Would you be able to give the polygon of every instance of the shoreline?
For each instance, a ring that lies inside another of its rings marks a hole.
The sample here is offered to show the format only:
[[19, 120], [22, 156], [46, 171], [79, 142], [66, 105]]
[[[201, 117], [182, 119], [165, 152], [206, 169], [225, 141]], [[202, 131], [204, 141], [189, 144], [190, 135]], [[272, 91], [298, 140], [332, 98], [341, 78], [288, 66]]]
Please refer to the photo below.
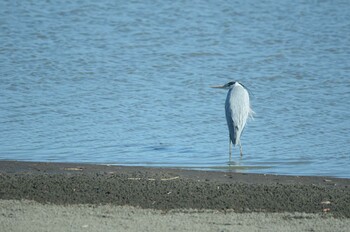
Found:
[[0, 224], [4, 231], [24, 231], [28, 232], [49, 231], [57, 232], [70, 231], [86, 232], [91, 231], [186, 231], [250, 231], [322, 231], [350, 231], [350, 179], [323, 177], [266, 175], [260, 174], [248, 174], [229, 172], [197, 171], [177, 169], [97, 165], [69, 163], [52, 163], [0, 161]]
[[350, 218], [350, 179], [313, 176], [287, 176], [225, 172], [187, 170], [179, 169], [118, 166], [68, 163], [52, 163], [9, 161], [0, 161], [0, 199], [7, 200], [33, 200], [40, 203], [49, 203], [61, 205], [76, 204], [109, 204], [123, 206], [131, 206], [149, 209], [155, 209], [167, 211], [175, 209], [196, 209], [201, 210], [205, 209], [226, 211], [231, 209], [235, 212], [284, 212], [317, 213], [330, 214], [336, 217]]

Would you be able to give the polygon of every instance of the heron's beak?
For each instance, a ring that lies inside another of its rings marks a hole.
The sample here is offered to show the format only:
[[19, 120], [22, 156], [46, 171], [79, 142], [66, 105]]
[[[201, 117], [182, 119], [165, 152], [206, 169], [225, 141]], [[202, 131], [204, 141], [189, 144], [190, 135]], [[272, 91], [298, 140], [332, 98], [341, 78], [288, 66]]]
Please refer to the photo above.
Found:
[[224, 88], [224, 86], [211, 86], [211, 88]]

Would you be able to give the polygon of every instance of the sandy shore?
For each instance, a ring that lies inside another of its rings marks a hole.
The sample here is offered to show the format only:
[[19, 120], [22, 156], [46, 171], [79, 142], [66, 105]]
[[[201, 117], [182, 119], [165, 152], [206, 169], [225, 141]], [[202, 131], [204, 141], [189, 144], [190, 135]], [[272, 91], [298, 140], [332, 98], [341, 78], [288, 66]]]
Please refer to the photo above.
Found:
[[127, 206], [117, 206], [109, 204], [97, 206], [95, 205], [67, 205], [67, 206], [48, 204], [42, 204], [31, 201], [0, 200], [0, 223], [3, 231], [21, 231], [26, 232], [49, 231], [51, 232], [60, 231], [147, 231], [151, 232], [156, 231], [240, 231], [246, 232], [257, 231], [336, 231], [349, 231], [350, 227], [350, 219], [346, 219], [334, 218], [326, 215], [297, 213], [245, 213], [223, 212], [215, 210], [172, 210], [165, 213], [161, 210], [147, 209], [143, 209]]
[[6, 231], [46, 231], [49, 227], [51, 231], [106, 231], [118, 229], [118, 231], [142, 231], [188, 231], [229, 231], [233, 230], [260, 231], [350, 231], [350, 179], [319, 177], [301, 177], [251, 174], [242, 174], [231, 172], [211, 172], [170, 169], [58, 163], [40, 163], [0, 161], [0, 203], [1, 207], [0, 224], [5, 226]]

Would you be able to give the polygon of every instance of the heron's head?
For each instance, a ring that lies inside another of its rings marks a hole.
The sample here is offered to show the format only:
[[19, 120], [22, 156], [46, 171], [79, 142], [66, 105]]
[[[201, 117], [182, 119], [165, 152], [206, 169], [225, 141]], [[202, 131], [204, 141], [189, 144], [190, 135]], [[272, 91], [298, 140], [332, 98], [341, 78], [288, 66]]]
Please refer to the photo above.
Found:
[[229, 89], [235, 85], [235, 84], [239, 82], [232, 81], [230, 82], [227, 83], [227, 84], [220, 86], [213, 86], [210, 88], [216, 88]]

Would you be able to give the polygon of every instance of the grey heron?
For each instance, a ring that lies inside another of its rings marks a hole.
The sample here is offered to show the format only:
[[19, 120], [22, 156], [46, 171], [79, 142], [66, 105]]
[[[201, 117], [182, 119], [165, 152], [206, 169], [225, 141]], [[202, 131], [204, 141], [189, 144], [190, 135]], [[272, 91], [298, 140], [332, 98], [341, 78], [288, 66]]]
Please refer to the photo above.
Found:
[[250, 105], [250, 99], [249, 94], [246, 88], [240, 83], [235, 81], [232, 81], [222, 86], [214, 86], [211, 88], [219, 88], [228, 89], [228, 91], [225, 103], [225, 109], [227, 124], [229, 132], [229, 159], [231, 162], [232, 152], [232, 143], [234, 146], [239, 145], [241, 158], [243, 154], [242, 147], [240, 139], [248, 118], [253, 116], [254, 113]]

